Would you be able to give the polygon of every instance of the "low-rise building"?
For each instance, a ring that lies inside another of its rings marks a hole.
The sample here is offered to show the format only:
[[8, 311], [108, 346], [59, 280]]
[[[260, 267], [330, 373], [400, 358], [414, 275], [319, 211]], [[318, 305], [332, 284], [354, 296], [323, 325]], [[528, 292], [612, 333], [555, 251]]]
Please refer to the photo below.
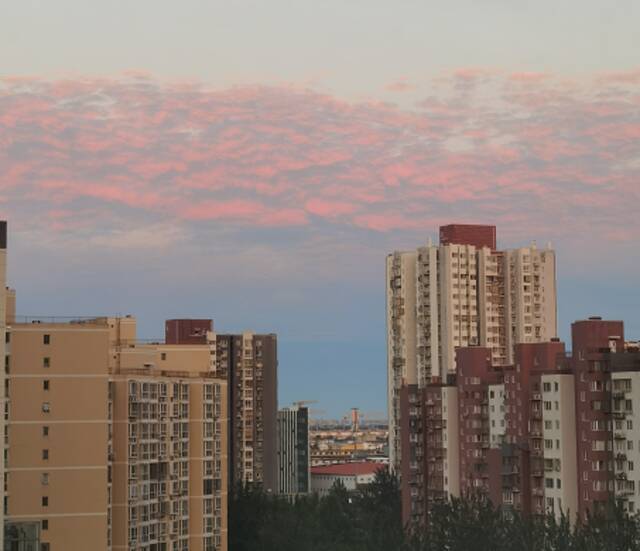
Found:
[[311, 491], [317, 493], [321, 496], [326, 496], [336, 483], [339, 482], [349, 491], [356, 491], [361, 487], [369, 484], [373, 482], [378, 471], [387, 467], [376, 462], [359, 462], [357, 463], [349, 463], [320, 466], [315, 466], [311, 468]]

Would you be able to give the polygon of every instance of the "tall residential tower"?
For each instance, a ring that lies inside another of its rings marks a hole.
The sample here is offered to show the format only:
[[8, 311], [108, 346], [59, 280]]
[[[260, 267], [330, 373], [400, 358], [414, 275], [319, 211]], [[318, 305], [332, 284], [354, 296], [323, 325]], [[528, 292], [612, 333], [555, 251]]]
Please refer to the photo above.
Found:
[[178, 344], [205, 344], [209, 347], [211, 370], [218, 377], [226, 379], [228, 383], [229, 423], [229, 481], [231, 485], [250, 483], [260, 484], [267, 492], [277, 492], [277, 431], [276, 427], [277, 405], [277, 336], [273, 334], [255, 334], [248, 331], [241, 334], [221, 334], [213, 331], [213, 321], [206, 319], [175, 319], [166, 321], [166, 342]]
[[456, 371], [455, 350], [460, 347], [483, 346], [490, 349], [492, 362], [499, 365], [512, 364], [515, 344], [545, 342], [556, 336], [556, 307], [555, 252], [549, 248], [541, 250], [534, 245], [513, 250], [499, 251], [496, 246], [496, 228], [492, 226], [454, 224], [440, 227], [440, 245], [429, 244], [410, 252], [394, 252], [388, 256], [386, 273], [387, 307], [389, 441], [391, 466], [398, 470], [402, 451], [400, 392], [403, 385], [417, 385], [419, 390], [431, 383], [445, 382]]
[[289, 408], [285, 408], [278, 411], [277, 423], [278, 435], [278, 493], [285, 496], [294, 496], [308, 493], [310, 489], [310, 463], [309, 440], [309, 410], [305, 407], [296, 406]]

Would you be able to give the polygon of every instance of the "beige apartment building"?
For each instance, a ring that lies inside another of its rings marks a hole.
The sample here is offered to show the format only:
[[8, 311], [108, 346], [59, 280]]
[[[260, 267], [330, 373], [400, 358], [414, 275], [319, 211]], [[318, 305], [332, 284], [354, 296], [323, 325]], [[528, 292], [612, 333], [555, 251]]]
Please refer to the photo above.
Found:
[[[0, 456], [0, 480], [5, 481], [6, 430], [6, 364], [7, 334], [6, 330], [7, 322], [13, 315], [10, 311], [7, 298], [9, 294], [6, 284], [7, 254], [7, 225], [6, 221], [0, 221], [0, 360], [5, 364], [0, 371], [0, 411], [2, 414], [0, 418], [0, 439], [4, 444], [4, 451]], [[0, 510], [0, 549], [4, 549], [4, 514], [5, 508], [4, 502]], [[6, 490], [3, 484], [3, 503], [6, 498]]]
[[15, 320], [10, 327], [7, 490], [6, 507], [8, 524], [16, 534], [37, 531], [42, 551], [135, 550], [162, 551], [215, 551], [227, 549], [227, 383], [211, 369], [211, 351], [208, 345], [169, 345], [136, 342], [136, 319], [129, 317], [73, 320]]
[[402, 386], [416, 384], [422, 389], [432, 382], [444, 382], [456, 372], [455, 351], [459, 347], [480, 346], [490, 348], [494, 365], [507, 365], [513, 362], [514, 346], [519, 343], [546, 342], [557, 335], [556, 308], [555, 253], [550, 249], [540, 250], [535, 246], [505, 251], [497, 251], [495, 226], [454, 225], [440, 227], [440, 241], [438, 245], [429, 244], [414, 251], [391, 253], [387, 258], [386, 282], [387, 294], [388, 403], [389, 413], [389, 449], [391, 466], [398, 469], [401, 452], [399, 391]]

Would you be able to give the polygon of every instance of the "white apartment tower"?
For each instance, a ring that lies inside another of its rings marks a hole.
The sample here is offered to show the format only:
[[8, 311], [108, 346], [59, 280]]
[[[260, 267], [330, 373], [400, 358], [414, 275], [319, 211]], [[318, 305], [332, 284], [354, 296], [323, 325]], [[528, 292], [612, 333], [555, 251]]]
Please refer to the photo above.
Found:
[[400, 460], [401, 446], [399, 429], [400, 411], [400, 389], [405, 385], [417, 383], [416, 359], [416, 337], [417, 333], [416, 316], [416, 266], [417, 252], [395, 252], [387, 257], [386, 270], [387, 292], [387, 337], [388, 393], [389, 443], [390, 465], [397, 466]]
[[454, 225], [440, 227], [440, 241], [438, 245], [429, 244], [409, 252], [395, 252], [387, 256], [387, 315], [389, 450], [391, 466], [398, 468], [400, 455], [400, 420], [399, 391], [404, 384], [416, 384], [423, 389], [430, 382], [446, 382], [449, 374], [455, 373], [455, 348], [478, 345], [491, 348], [493, 365], [507, 365], [513, 362], [514, 344], [547, 341], [556, 336], [555, 252], [550, 249], [539, 250], [535, 245], [514, 250], [496, 251], [496, 230], [494, 226]]

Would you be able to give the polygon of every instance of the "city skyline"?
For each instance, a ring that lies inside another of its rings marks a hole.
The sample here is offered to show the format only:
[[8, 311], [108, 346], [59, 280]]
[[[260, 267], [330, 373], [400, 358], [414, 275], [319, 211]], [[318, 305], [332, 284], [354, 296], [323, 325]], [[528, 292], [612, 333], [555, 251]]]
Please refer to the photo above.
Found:
[[313, 398], [329, 417], [340, 418], [353, 407], [372, 412], [385, 412], [384, 256], [391, 250], [425, 247], [440, 225], [451, 223], [496, 224], [503, 249], [551, 242], [558, 255], [558, 328], [566, 343], [570, 322], [593, 315], [626, 319], [629, 335], [640, 335], [638, 280], [640, 269], [635, 240], [640, 227], [636, 211], [640, 193], [640, 66], [635, 58], [639, 4], [627, 0], [605, 7], [599, 2], [545, 2], [516, 7], [506, 2], [406, 2], [400, 7], [384, 2], [242, 2], [232, 5], [214, 1], [99, 3], [64, 0], [55, 3], [11, 2], [0, 23], [0, 219], [9, 219], [12, 250], [7, 279], [18, 287], [18, 313], [32, 315], [135, 314], [144, 338], [160, 338], [165, 318], [213, 318], [223, 332], [278, 333], [282, 405]]

